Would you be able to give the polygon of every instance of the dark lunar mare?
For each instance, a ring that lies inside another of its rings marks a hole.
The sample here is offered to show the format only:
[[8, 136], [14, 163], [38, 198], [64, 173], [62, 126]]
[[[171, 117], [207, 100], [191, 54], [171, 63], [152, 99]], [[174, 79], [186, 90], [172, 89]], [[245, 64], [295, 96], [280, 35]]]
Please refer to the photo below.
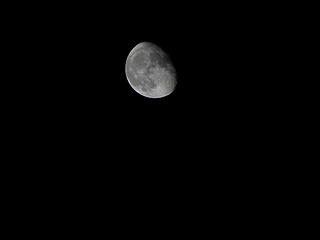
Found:
[[155, 63], [150, 65], [148, 68], [146, 68], [146, 72], [145, 77], [141, 77], [135, 78], [134, 75], [135, 72], [138, 76], [137, 71], [145, 67], [147, 63], [147, 55], [143, 52], [138, 52], [133, 58], [131, 62], [129, 63], [130, 67], [131, 65], [132, 71], [128, 70], [127, 74], [130, 81], [133, 86], [137, 87], [142, 86], [142, 90], [145, 91], [156, 87], [156, 85], [152, 79], [148, 77], [151, 72], [150, 69], [155, 66]]
[[168, 61], [168, 60], [164, 55], [163, 57], [159, 54], [155, 52], [151, 52], [150, 55], [150, 59], [151, 63], [155, 66], [157, 64], [161, 67], [166, 68]]
[[147, 69], [146, 67], [146, 71], [145, 76], [147, 77], [141, 77], [135, 78], [134, 75], [135, 72], [138, 76], [137, 72], [140, 68], [141, 69], [146, 66], [146, 64], [147, 58], [146, 53], [142, 52], [143, 51], [137, 53], [132, 60], [128, 62], [131, 67], [132, 67], [133, 71], [133, 72], [129, 70], [127, 71], [128, 77], [132, 85], [136, 87], [140, 87], [141, 86], [142, 91], [146, 91], [155, 88], [156, 86], [155, 82], [150, 78], [148, 77], [151, 73], [151, 68], [155, 67], [157, 64], [161, 67], [166, 69], [167, 71], [171, 72], [171, 69], [167, 66], [170, 66], [170, 61], [166, 54], [162, 53], [155, 49], [152, 49], [148, 57], [151, 63]]
[[132, 62], [135, 69], [140, 69], [146, 66], [146, 63], [147, 57], [144, 52], [138, 52], [134, 57]]
[[127, 75], [130, 82], [134, 87], [142, 87], [142, 91], [147, 91], [148, 89], [152, 89], [156, 87], [156, 84], [149, 78], [139, 77], [135, 78], [134, 76], [134, 72], [128, 69], [130, 68], [128, 66], [127, 71]]

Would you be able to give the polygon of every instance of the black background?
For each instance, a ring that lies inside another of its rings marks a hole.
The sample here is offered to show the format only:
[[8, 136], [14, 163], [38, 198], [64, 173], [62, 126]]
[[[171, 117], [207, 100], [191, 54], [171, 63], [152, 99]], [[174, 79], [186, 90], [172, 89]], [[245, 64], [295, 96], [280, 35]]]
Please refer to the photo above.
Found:
[[[42, 126], [52, 134], [59, 134], [51, 139], [70, 137], [70, 144], [89, 144], [108, 147], [107, 140], [118, 148], [154, 152], [148, 146], [154, 141], [157, 149], [163, 147], [171, 150], [156, 151], [168, 156], [173, 152], [181, 154], [199, 147], [214, 149], [217, 144], [224, 148], [228, 154], [231, 147], [239, 149], [248, 140], [248, 145], [258, 143], [255, 139], [260, 131], [266, 132], [270, 126], [268, 113], [274, 106], [274, 101], [280, 88], [275, 71], [278, 63], [273, 55], [275, 37], [269, 34], [270, 20], [265, 19], [266, 7], [238, 4], [189, 5], [177, 6], [151, 4], [116, 6], [106, 4], [64, 3], [31, 6], [17, 22], [19, 36], [15, 39], [19, 55], [18, 59], [25, 66], [17, 73], [23, 75], [25, 80], [18, 82], [24, 101], [20, 101], [21, 107], [30, 118], [35, 120], [34, 125], [38, 130]], [[151, 99], [140, 96], [128, 84], [125, 73], [125, 62], [130, 51], [138, 44], [145, 41], [153, 42], [170, 54], [178, 73], [178, 84], [176, 90], [170, 95], [161, 99]], [[194, 150], [192, 157], [199, 159], [211, 156], [211, 152]], [[185, 147], [178, 151], [178, 145]]]
[[[279, 116], [285, 109], [286, 101], [279, 103], [279, 93], [283, 87], [276, 72], [281, 65], [281, 53], [275, 56], [275, 44], [282, 44], [280, 37], [269, 34], [271, 30], [281, 32], [282, 26], [273, 27], [272, 19], [278, 15], [276, 10], [270, 15], [268, 6], [238, 3], [201, 4], [183, 3], [175, 5], [171, 2], [120, 3], [116, 6], [108, 3], [77, 2], [27, 5], [14, 7], [20, 17], [7, 20], [17, 26], [12, 29], [13, 59], [18, 62], [11, 76], [15, 94], [6, 100], [16, 106], [11, 109], [11, 121], [13, 125], [11, 139], [18, 147], [12, 150], [12, 159], [21, 155], [31, 160], [16, 164], [16, 169], [27, 170], [26, 179], [33, 179], [31, 186], [41, 185], [43, 189], [52, 189], [71, 198], [85, 192], [98, 201], [110, 201], [121, 204], [126, 211], [133, 211], [126, 201], [139, 205], [140, 196], [150, 195], [145, 204], [161, 199], [168, 204], [173, 206], [182, 214], [189, 200], [197, 198], [204, 203], [214, 197], [224, 211], [239, 209], [242, 204], [254, 204], [246, 201], [253, 193], [257, 205], [264, 196], [263, 190], [279, 172], [268, 175], [268, 169], [281, 169], [272, 160], [280, 156], [275, 152], [282, 147], [283, 132], [276, 131], [276, 126], [284, 124]], [[150, 99], [139, 95], [128, 84], [125, 73], [125, 62], [130, 51], [138, 44], [145, 41], [153, 42], [169, 54], [177, 70], [178, 82], [175, 92], [164, 98]], [[236, 207], [232, 209], [234, 197], [238, 199]]]
[[[140, 5], [127, 3], [123, 5], [80, 3], [38, 4], [25, 6], [19, 5], [15, 10], [21, 13], [20, 18], [7, 19], [16, 24], [12, 41], [15, 46], [13, 55], [20, 64], [14, 71], [13, 81], [19, 96], [11, 100], [17, 104], [17, 112], [20, 117], [15, 119], [26, 133], [24, 141], [35, 142], [35, 151], [42, 157], [70, 159], [70, 166], [76, 161], [88, 159], [102, 159], [98, 164], [117, 164], [124, 160], [129, 166], [155, 164], [167, 169], [185, 167], [191, 169], [195, 167], [206, 171], [211, 164], [225, 165], [224, 159], [229, 159], [236, 170], [241, 165], [239, 159], [245, 159], [250, 166], [252, 159], [266, 157], [274, 129], [274, 125], [280, 119], [270, 112], [282, 113], [283, 107], [278, 101], [281, 88], [277, 71], [281, 66], [281, 53], [275, 57], [275, 44], [282, 44], [279, 34], [269, 34], [282, 31], [282, 25], [275, 28], [272, 20], [278, 14], [276, 10], [268, 18], [268, 6], [232, 3], [207, 5], [194, 5], [186, 3], [182, 5], [148, 3]], [[155, 43], [170, 55], [178, 73], [178, 83], [175, 91], [167, 97], [159, 99], [150, 99], [139, 95], [128, 84], [125, 73], [125, 62], [130, 51], [138, 44], [145, 41]]]

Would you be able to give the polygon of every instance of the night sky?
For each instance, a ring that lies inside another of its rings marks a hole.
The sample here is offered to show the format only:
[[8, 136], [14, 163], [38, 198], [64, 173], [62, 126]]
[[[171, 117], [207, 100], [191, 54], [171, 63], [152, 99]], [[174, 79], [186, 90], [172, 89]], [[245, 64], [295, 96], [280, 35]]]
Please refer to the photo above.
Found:
[[[199, 5], [184, 3], [178, 7], [171, 4], [149, 2], [141, 5], [126, 3], [119, 7], [107, 3], [95, 4], [78, 2], [74, 4], [36, 5], [26, 12], [21, 5], [21, 19], [16, 22], [17, 27], [12, 30], [19, 33], [11, 39], [15, 46], [14, 58], [20, 65], [11, 72], [15, 95], [6, 100], [15, 104], [11, 110], [17, 133], [23, 136], [18, 140], [25, 146], [23, 154], [33, 154], [36, 164], [32, 165], [53, 173], [62, 171], [80, 176], [99, 176], [103, 184], [105, 171], [119, 185], [135, 180], [138, 175], [147, 183], [152, 184], [152, 178], [163, 179], [164, 184], [172, 181], [178, 186], [187, 183], [191, 185], [198, 180], [208, 184], [212, 176], [223, 185], [246, 176], [251, 182], [266, 169], [261, 167], [266, 161], [274, 156], [271, 149], [279, 139], [276, 135], [276, 127], [285, 106], [279, 102], [282, 87], [276, 69], [280, 67], [275, 58], [275, 45], [279, 39], [269, 34], [274, 24], [266, 18], [266, 7], [236, 3]], [[167, 97], [156, 99], [146, 98], [136, 93], [129, 85], [125, 73], [125, 65], [128, 54], [138, 44], [145, 41], [154, 43], [170, 55], [178, 75], [178, 83], [175, 91]], [[252, 167], [257, 176], [250, 178]], [[179, 189], [189, 189], [185, 186]]]

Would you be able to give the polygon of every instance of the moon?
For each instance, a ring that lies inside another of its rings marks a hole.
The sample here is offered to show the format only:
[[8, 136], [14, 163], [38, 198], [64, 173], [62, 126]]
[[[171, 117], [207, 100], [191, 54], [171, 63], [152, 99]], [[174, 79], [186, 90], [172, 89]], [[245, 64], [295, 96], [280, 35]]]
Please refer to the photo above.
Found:
[[[169, 95], [175, 90], [177, 83], [177, 76], [176, 71], [168, 54], [164, 52], [161, 48], [154, 44], [149, 42], [143, 42], [136, 45], [130, 52], [127, 58], [125, 67], [126, 75], [128, 81], [130, 85], [136, 92], [145, 97], [150, 98], [161, 98]], [[153, 73], [148, 75], [145, 73], [135, 72], [133, 67], [132, 60], [136, 53], [140, 52], [142, 51], [148, 53], [153, 52], [157, 52], [162, 59], [165, 59], [166, 67], [161, 68], [157, 68]], [[137, 84], [137, 82], [144, 83], [142, 84]]]

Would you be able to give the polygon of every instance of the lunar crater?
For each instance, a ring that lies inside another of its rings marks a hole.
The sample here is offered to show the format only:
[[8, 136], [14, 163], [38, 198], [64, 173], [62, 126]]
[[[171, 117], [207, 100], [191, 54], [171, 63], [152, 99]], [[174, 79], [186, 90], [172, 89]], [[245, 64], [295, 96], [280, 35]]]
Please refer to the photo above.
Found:
[[[151, 98], [160, 98], [171, 94], [174, 90], [177, 84], [176, 73], [175, 69], [167, 53], [166, 53], [160, 48], [154, 44], [148, 43], [140, 43], [131, 51], [127, 59], [126, 64], [126, 73], [127, 79], [131, 87], [138, 93], [143, 96]], [[134, 65], [134, 59], [140, 53], [144, 53], [145, 59], [145, 64], [138, 64]], [[149, 58], [153, 52], [153, 59]]]

